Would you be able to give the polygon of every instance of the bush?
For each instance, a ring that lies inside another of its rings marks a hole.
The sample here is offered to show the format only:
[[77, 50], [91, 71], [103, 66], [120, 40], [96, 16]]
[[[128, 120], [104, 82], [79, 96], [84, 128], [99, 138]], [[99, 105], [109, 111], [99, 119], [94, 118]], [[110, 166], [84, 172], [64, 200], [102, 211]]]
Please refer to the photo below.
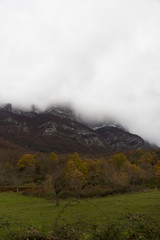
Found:
[[57, 240], [75, 240], [84, 239], [83, 236], [82, 230], [80, 225], [75, 223], [76, 224], [64, 224], [58, 227], [56, 231], [57, 232], [52, 235], [55, 235], [57, 238]]
[[28, 226], [20, 222], [16, 219], [12, 219], [8, 217], [0, 217], [0, 239], [7, 240], [46, 240], [46, 238], [44, 234], [37, 229], [34, 228], [30, 226]]
[[160, 224], [155, 221], [155, 219], [148, 215], [140, 214], [129, 214], [124, 217], [125, 218], [119, 219], [119, 222], [109, 223], [105, 226], [98, 230], [97, 229], [93, 230], [92, 236], [91, 236], [90, 240], [118, 240], [116, 239], [123, 240], [140, 240], [138, 239], [145, 240], [159, 240], [160, 238]]
[[6, 236], [4, 239], [7, 240], [77, 240], [81, 239], [82, 234], [77, 227], [71, 224], [63, 224], [57, 228], [56, 232], [54, 231], [47, 234], [47, 236], [37, 229], [32, 227], [22, 226], [19, 225], [19, 227], [15, 229], [13, 228], [11, 228], [7, 231]]
[[39, 230], [32, 228], [26, 229], [28, 228], [20, 228], [18, 229], [10, 229], [7, 234], [6, 236], [6, 240], [46, 240], [46, 238], [43, 233], [42, 234]]

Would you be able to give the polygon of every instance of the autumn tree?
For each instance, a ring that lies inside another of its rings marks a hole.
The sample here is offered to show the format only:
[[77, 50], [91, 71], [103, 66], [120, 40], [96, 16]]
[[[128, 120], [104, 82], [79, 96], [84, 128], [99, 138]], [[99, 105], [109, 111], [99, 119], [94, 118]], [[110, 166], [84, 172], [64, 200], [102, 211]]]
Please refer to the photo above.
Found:
[[110, 158], [109, 162], [113, 164], [114, 164], [114, 166], [118, 171], [120, 169], [127, 160], [127, 158], [125, 154], [121, 153], [116, 153], [118, 154], [112, 155], [114, 156]]
[[49, 156], [48, 163], [47, 161], [48, 167], [48, 174], [47, 178], [53, 185], [55, 193], [56, 199], [56, 206], [59, 206], [59, 195], [63, 188], [64, 188], [65, 184], [63, 170], [63, 165], [60, 161], [57, 154], [53, 152], [51, 152]]
[[128, 184], [138, 184], [142, 182], [145, 178], [145, 171], [135, 164], [132, 164], [128, 161], [126, 161], [123, 165], [122, 169], [120, 170], [125, 173], [126, 173], [128, 181]]
[[129, 152], [128, 157], [129, 162], [131, 162], [133, 164], [137, 164], [139, 160], [144, 154], [144, 150], [140, 149], [135, 149], [137, 150], [131, 150], [133, 151]]
[[24, 169], [28, 167], [34, 166], [35, 165], [37, 161], [36, 159], [36, 155], [28, 154], [24, 154], [19, 160], [17, 164], [18, 168], [20, 169]]
[[86, 162], [82, 161], [83, 160], [79, 157], [78, 153], [74, 153], [69, 155], [64, 169], [64, 175], [67, 186], [71, 189], [77, 190], [80, 189], [85, 181], [88, 170]]
[[8, 185], [12, 184], [12, 176], [14, 171], [14, 167], [11, 163], [7, 162], [5, 163], [0, 163], [0, 185]]
[[[116, 154], [108, 161], [112, 164], [113, 168], [112, 173], [112, 177], [114, 184], [119, 186], [124, 187], [128, 186], [131, 184], [138, 183], [143, 179], [144, 175], [144, 170], [140, 169], [140, 167], [135, 164], [130, 163], [127, 158], [125, 154], [121, 153], [118, 153]], [[141, 157], [142, 152], [137, 152], [136, 155], [138, 155], [138, 158]], [[136, 157], [137, 159], [137, 156]]]
[[160, 161], [159, 161], [155, 164], [154, 168], [157, 180], [158, 184], [160, 181]]
[[87, 160], [88, 169], [87, 178], [86, 178], [88, 185], [93, 185], [91, 186], [100, 185], [109, 185], [111, 183], [112, 175], [112, 168], [111, 164], [109, 164], [107, 160], [102, 158], [98, 159], [91, 159]]
[[21, 179], [23, 179], [25, 184], [26, 183], [33, 182], [35, 177], [36, 171], [36, 167], [38, 163], [37, 156], [36, 154], [25, 154], [18, 160], [17, 165], [19, 171], [19, 175], [18, 173], [16, 174], [21, 176]]

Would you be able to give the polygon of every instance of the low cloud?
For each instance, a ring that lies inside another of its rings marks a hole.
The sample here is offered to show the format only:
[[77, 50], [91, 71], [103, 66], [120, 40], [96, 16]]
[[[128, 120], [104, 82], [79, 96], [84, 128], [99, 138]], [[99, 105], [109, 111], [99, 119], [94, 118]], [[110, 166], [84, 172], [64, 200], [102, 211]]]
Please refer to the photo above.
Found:
[[156, 0], [84, 0], [80, 1], [68, 0], [51, 1], [37, 0], [20, 1], [22, 0], [0, 0], [0, 102], [5, 103], [10, 102], [16, 105], [27, 106], [34, 104], [44, 108], [53, 103], [69, 104], [80, 114], [86, 118], [95, 119], [112, 119], [117, 121], [131, 131], [160, 146], [160, 137], [159, 135], [160, 123], [160, 30], [159, 26], [160, 20], [160, 1]]

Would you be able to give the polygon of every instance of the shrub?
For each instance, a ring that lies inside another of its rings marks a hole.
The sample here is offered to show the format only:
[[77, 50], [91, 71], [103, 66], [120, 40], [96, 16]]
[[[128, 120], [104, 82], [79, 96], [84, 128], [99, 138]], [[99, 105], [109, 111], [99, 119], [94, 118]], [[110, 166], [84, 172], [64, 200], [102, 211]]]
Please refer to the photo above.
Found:
[[57, 240], [77, 240], [84, 239], [83, 237], [82, 228], [81, 230], [81, 225], [77, 223], [73, 223], [75, 224], [63, 224], [57, 228], [56, 233], [53, 233], [53, 237], [55, 234], [57, 238]]
[[7, 234], [6, 239], [9, 240], [46, 240], [46, 238], [43, 233], [42, 234], [39, 230], [32, 228], [26, 229], [28, 228], [17, 228], [19, 229], [14, 230], [16, 229], [10, 229]]
[[98, 230], [94, 230], [90, 239], [91, 240], [118, 240], [116, 239], [123, 240], [140, 240], [138, 239], [145, 240], [159, 240], [160, 238], [160, 224], [155, 221], [155, 219], [148, 215], [140, 214], [129, 214], [124, 217], [125, 218], [119, 219], [119, 222], [109, 223]]

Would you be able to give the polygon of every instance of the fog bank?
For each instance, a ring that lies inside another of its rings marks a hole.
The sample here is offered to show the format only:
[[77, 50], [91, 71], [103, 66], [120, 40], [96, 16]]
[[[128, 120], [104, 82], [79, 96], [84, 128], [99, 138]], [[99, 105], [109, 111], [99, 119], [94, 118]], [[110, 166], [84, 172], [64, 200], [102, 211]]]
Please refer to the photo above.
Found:
[[51, 0], [30, 0], [26, 1], [16, 0], [0, 0], [0, 103], [11, 103], [26, 107], [32, 104], [39, 106], [43, 109], [51, 104], [69, 104], [80, 114], [89, 119], [112, 119], [117, 121], [132, 132], [140, 135], [144, 138], [160, 146], [160, 28], [160, 1], [156, 0], [84, 0], [80, 1], [70, 0]]

